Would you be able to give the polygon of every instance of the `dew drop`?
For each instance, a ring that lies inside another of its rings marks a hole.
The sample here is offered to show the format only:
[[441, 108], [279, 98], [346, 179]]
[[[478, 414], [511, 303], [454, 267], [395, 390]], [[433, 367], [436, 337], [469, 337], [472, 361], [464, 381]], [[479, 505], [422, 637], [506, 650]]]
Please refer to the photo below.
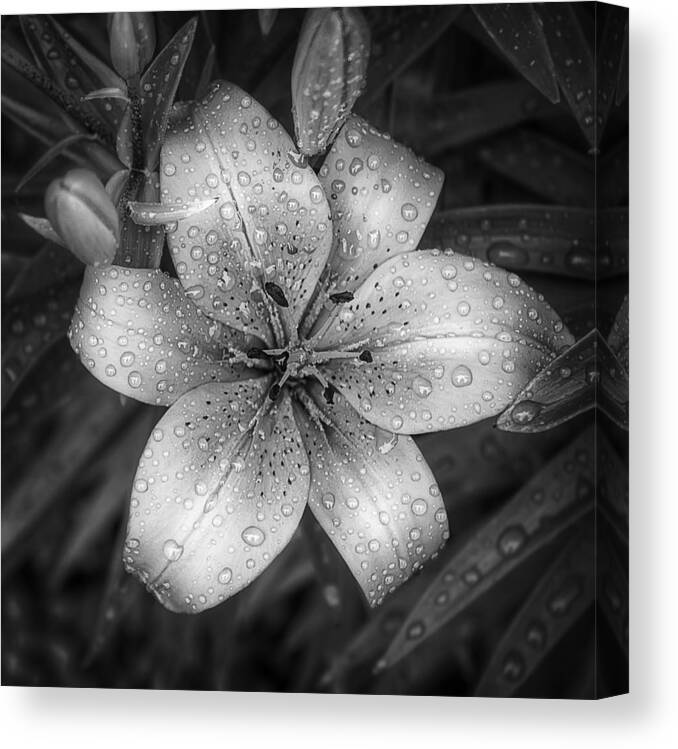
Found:
[[453, 385], [459, 388], [469, 386], [473, 380], [473, 376], [471, 371], [466, 365], [459, 365], [452, 371], [451, 380]]
[[167, 539], [163, 546], [163, 553], [167, 560], [172, 561], [176, 561], [180, 559], [185, 549], [173, 539]]
[[265, 534], [261, 529], [255, 526], [248, 527], [242, 532], [241, 537], [246, 544], [250, 546], [258, 546], [262, 545], [265, 539]]

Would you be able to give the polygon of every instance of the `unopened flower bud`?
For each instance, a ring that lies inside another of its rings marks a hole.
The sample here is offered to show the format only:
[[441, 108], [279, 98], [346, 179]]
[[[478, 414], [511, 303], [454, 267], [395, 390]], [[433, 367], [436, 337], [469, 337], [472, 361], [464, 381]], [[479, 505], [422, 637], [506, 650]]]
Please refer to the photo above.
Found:
[[370, 37], [369, 28], [360, 10], [356, 8], [322, 8], [308, 10], [303, 24], [296, 52], [292, 74], [292, 89], [293, 111], [297, 144], [301, 153], [309, 157], [326, 149], [350, 113], [356, 100], [364, 88], [369, 57]]
[[109, 21], [110, 53], [113, 66], [120, 75], [127, 80], [142, 73], [152, 59], [156, 44], [155, 27], [152, 13], [117, 12], [111, 14]]
[[113, 260], [119, 244], [119, 222], [117, 210], [102, 184], [93, 172], [85, 169], [75, 169], [50, 183], [45, 196], [45, 211], [53, 227], [73, 254], [86, 264], [95, 266], [110, 264]]

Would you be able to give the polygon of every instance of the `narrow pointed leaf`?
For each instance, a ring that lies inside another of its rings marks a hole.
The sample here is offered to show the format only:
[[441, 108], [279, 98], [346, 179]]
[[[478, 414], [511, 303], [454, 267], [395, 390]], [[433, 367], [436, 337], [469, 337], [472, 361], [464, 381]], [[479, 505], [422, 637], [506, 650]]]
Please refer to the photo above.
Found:
[[611, 5], [606, 7], [606, 14], [601, 41], [596, 50], [597, 76], [596, 80], [597, 96], [597, 136], [599, 141], [603, 135], [609, 114], [615, 98], [620, 69], [623, 61], [629, 12], [627, 8]]
[[501, 51], [519, 72], [553, 103], [559, 102], [559, 92], [554, 66], [544, 34], [540, 20], [531, 3], [515, 3], [509, 4], [471, 5], [471, 7], [479, 21]]
[[625, 137], [607, 151], [605, 156], [599, 162], [598, 179], [597, 186], [598, 204], [600, 208], [618, 207], [628, 205], [629, 201], [629, 138]]
[[258, 17], [262, 35], [264, 36], [268, 36], [274, 24], [279, 11], [278, 9], [272, 8], [258, 9]]
[[[149, 170], [157, 169], [160, 150], [168, 125], [175, 96], [189, 54], [191, 50], [197, 25], [197, 18], [192, 18], [180, 29], [155, 58], [141, 78], [140, 85], [140, 101], [144, 148], [144, 167]], [[131, 110], [129, 107], [122, 121], [118, 135], [118, 154], [127, 165], [131, 165], [133, 160], [132, 147], [132, 132]]]
[[130, 201], [127, 205], [130, 216], [136, 224], [143, 226], [163, 226], [172, 222], [185, 219], [198, 214], [214, 205], [218, 198], [211, 198], [193, 203], [177, 204], [170, 204]]
[[84, 134], [74, 134], [65, 137], [50, 148], [44, 153], [26, 173], [16, 186], [15, 191], [18, 192], [34, 177], [49, 165], [54, 159], [66, 154], [69, 148], [77, 143], [85, 140], [92, 141], [96, 141], [96, 136]]
[[627, 293], [617, 314], [608, 338], [608, 344], [628, 373], [629, 370], [629, 298]]
[[628, 468], [606, 435], [604, 429], [599, 429], [597, 437], [598, 467], [598, 482], [597, 491], [599, 502], [598, 506], [624, 546], [628, 546], [629, 536], [629, 472]]
[[61, 287], [53, 287], [48, 293], [16, 303], [3, 315], [2, 386], [2, 407], [4, 407], [26, 375], [55, 341], [65, 336], [76, 299], [79, 284], [72, 283]]
[[119, 176], [120, 183], [117, 187], [111, 186], [111, 191], [118, 194], [118, 209], [121, 216], [120, 245], [113, 263], [136, 268], [159, 268], [161, 260], [166, 230], [177, 226], [173, 221], [167, 225], [139, 225], [127, 210], [128, 203], [156, 204], [159, 200], [159, 184], [157, 172], [145, 173], [134, 171]]
[[557, 556], [513, 619], [495, 650], [475, 690], [476, 696], [511, 697], [541, 665], [556, 645], [594, 601], [595, 592], [593, 518], [589, 516], [583, 522], [583, 526]]
[[112, 138], [109, 127], [97, 114], [92, 112], [91, 106], [71, 93], [62, 89], [47, 75], [13, 49], [3, 43], [1, 52], [3, 62], [14, 70], [26, 80], [38, 88], [45, 94], [67, 114], [77, 121], [83, 127], [88, 131], [99, 136], [105, 142], [111, 142]]
[[486, 83], [450, 93], [438, 93], [433, 98], [414, 87], [403, 84], [394, 89], [394, 107], [396, 114], [391, 132], [395, 138], [411, 147], [424, 156], [433, 156], [451, 148], [456, 148], [528, 121], [551, 117], [560, 113], [560, 108], [547, 100], [525, 80], [508, 80], [498, 82]]
[[481, 161], [500, 174], [532, 191], [535, 195], [558, 204], [593, 208], [594, 198], [594, 167], [593, 160], [577, 153], [548, 137], [531, 130], [520, 129], [499, 135], [483, 144], [479, 151]]
[[551, 362], [529, 382], [512, 404], [498, 419], [497, 427], [506, 431], [521, 432], [537, 432], [552, 428], [598, 405], [617, 423], [624, 428], [628, 428], [628, 380], [626, 372], [598, 331], [594, 329]]
[[122, 89], [118, 87], [107, 87], [92, 91], [83, 97], [84, 100], [89, 101], [103, 99], [118, 99], [124, 101], [126, 104], [129, 103], [129, 98], [126, 89]]
[[21, 213], [19, 215], [22, 220], [32, 229], [45, 239], [60, 246], [65, 247], [64, 241], [53, 227], [48, 218], [36, 217]]
[[366, 14], [372, 30], [372, 41], [371, 58], [367, 84], [362, 101], [366, 104], [377, 97], [396, 76], [406, 69], [432, 46], [464, 9], [462, 5], [455, 6], [418, 6], [365, 9], [373, 11]]
[[538, 12], [541, 19], [559, 84], [577, 122], [590, 145], [595, 148], [599, 137], [594, 116], [596, 106], [594, 89], [595, 72], [592, 52], [572, 3], [556, 2], [539, 3]]
[[83, 387], [80, 395], [57, 430], [52, 436], [48, 446], [33, 460], [32, 469], [12, 490], [3, 494], [2, 556], [12, 554], [19, 543], [55, 504], [74, 480], [103, 448], [112, 434], [133, 412], [129, 409], [123, 409], [117, 395], [90, 378]]
[[[86, 50], [57, 22], [49, 15], [20, 16], [24, 33], [33, 53], [43, 68], [60, 88], [81, 99], [92, 91], [105, 87], [123, 88], [124, 84], [121, 78], [100, 60]], [[106, 103], [93, 101], [84, 103], [93, 116], [98, 119], [107, 130], [110, 136], [114, 135], [122, 116], [123, 108], [120, 102]]]
[[594, 455], [593, 431], [588, 429], [566, 447], [479, 528], [467, 542], [454, 553], [411, 611], [398, 631], [378, 667], [385, 668], [393, 665], [473, 603], [480, 596], [504, 580], [506, 576], [535, 553], [558, 537], [590, 510], [594, 495], [593, 485]]
[[595, 238], [593, 213], [587, 209], [561, 206], [546, 206], [534, 204], [515, 204], [453, 209], [436, 213], [429, 223], [421, 242], [423, 246], [449, 247], [457, 251], [517, 272], [534, 272], [590, 279], [595, 278]]
[[84, 268], [83, 264], [61, 245], [52, 241], [42, 247], [39, 251], [30, 261], [24, 270], [18, 274], [8, 290], [4, 302], [23, 300], [33, 295], [41, 294], [33, 299], [37, 299], [47, 296], [65, 283], [79, 281], [82, 277]]

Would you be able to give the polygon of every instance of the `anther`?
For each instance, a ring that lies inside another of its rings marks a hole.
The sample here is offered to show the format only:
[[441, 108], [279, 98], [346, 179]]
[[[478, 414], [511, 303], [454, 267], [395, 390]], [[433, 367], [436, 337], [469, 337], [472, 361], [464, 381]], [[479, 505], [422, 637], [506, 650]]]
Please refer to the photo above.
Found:
[[335, 304], [340, 304], [347, 303], [353, 301], [354, 297], [353, 293], [348, 291], [339, 292], [330, 294], [329, 299]]
[[368, 363], [372, 363], [373, 361], [373, 357], [370, 351], [369, 350], [365, 350], [359, 355], [359, 359], [364, 362]]
[[272, 401], [276, 401], [280, 395], [281, 389], [280, 384], [275, 383], [271, 387], [268, 392], [268, 398]]
[[323, 396], [325, 400], [328, 404], [333, 404], [333, 401], [336, 390], [332, 385], [328, 385], [323, 391]]
[[268, 296], [278, 305], [285, 308], [289, 307], [289, 304], [281, 287], [277, 284], [273, 282], [265, 282], [264, 288]]

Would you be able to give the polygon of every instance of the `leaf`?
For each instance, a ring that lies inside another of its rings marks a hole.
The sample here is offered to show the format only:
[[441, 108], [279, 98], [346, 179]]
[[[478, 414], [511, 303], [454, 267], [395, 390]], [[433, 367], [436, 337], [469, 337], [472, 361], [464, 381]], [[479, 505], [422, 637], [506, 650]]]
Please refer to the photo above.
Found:
[[381, 93], [391, 81], [428, 50], [459, 15], [464, 7], [460, 5], [455, 6], [407, 6], [391, 8], [366, 8], [365, 12], [372, 29], [372, 42], [367, 84], [361, 100], [361, 106], [357, 107], [358, 112]]
[[597, 435], [598, 478], [597, 493], [599, 501], [598, 507], [624, 546], [628, 546], [629, 536], [629, 476], [628, 465], [623, 461], [605, 433], [604, 429], [599, 429]]
[[616, 423], [623, 428], [628, 428], [628, 378], [626, 372], [598, 331], [594, 329], [553, 360], [527, 384], [511, 406], [504, 411], [497, 421], [497, 428], [513, 432], [538, 432], [552, 428], [598, 405]]
[[615, 97], [615, 102], [616, 106], [620, 106], [628, 98], [629, 82], [629, 25], [627, 19], [624, 35], [622, 50], [622, 55], [619, 68]]
[[32, 258], [27, 266], [16, 278], [9, 289], [5, 298], [5, 302], [22, 300], [33, 295], [47, 295], [61, 285], [70, 281], [79, 281], [82, 276], [84, 266], [73, 254], [50, 241], [42, 247], [36, 255]]
[[629, 13], [627, 8], [610, 5], [605, 8], [606, 13], [601, 40], [596, 50], [596, 59], [597, 75], [596, 79], [597, 97], [597, 137], [599, 141], [603, 135], [609, 114], [614, 101], [621, 67], [623, 63]]
[[579, 531], [565, 546], [541, 578], [533, 591], [520, 608], [503, 635], [475, 689], [475, 696], [492, 697], [508, 697], [514, 695], [540, 666], [569, 629], [575, 624], [592, 603], [595, 595], [593, 518], [588, 515]]
[[[124, 85], [120, 78], [74, 40], [71, 35], [50, 16], [46, 15], [19, 16], [23, 32], [32, 53], [44, 72], [42, 80], [49, 83], [48, 88], [66, 95], [65, 101], [72, 102], [80, 120], [88, 129], [100, 135], [105, 142], [111, 143], [123, 110], [118, 104], [107, 110], [101, 102], [83, 102], [82, 98], [90, 91], [106, 86], [119, 86]], [[42, 84], [43, 91], [50, 92]]]
[[120, 245], [113, 264], [141, 268], [158, 268], [161, 261], [165, 235], [165, 225], [155, 226], [137, 224], [134, 218], [128, 211], [128, 204], [157, 204], [159, 199], [158, 173], [143, 173], [131, 170], [127, 176], [118, 198], [118, 208], [121, 215], [120, 228]]
[[131, 494], [132, 484], [138, 461], [158, 414], [153, 409], [147, 409], [139, 415], [107, 450], [88, 473], [92, 476], [93, 491], [86, 497], [80, 512], [74, 517], [67, 537], [61, 545], [61, 552], [51, 573], [54, 582], [61, 582], [80, 564], [87, 564], [87, 556], [92, 550], [96, 542], [122, 514]]
[[434, 214], [420, 243], [422, 247], [447, 247], [517, 272], [535, 272], [591, 279], [595, 278], [595, 234], [593, 213], [587, 209], [562, 206], [545, 206], [536, 204], [512, 205], [508, 204], [452, 209]]
[[608, 337], [608, 344], [628, 373], [629, 369], [629, 298], [627, 294], [615, 318], [612, 328]]
[[47, 218], [31, 216], [23, 213], [18, 214], [22, 221], [42, 237], [52, 243], [65, 247], [64, 241], [53, 227], [51, 223]]
[[606, 155], [599, 161], [597, 189], [599, 207], [603, 208], [629, 205], [629, 140], [626, 136], [613, 147], [607, 151]]
[[71, 146], [84, 140], [93, 141], [97, 139], [95, 135], [82, 134], [76, 133], [65, 137], [47, 150], [26, 173], [16, 186], [15, 191], [18, 192], [35, 176], [40, 172], [52, 161], [59, 156], [66, 155], [66, 153]]
[[599, 210], [598, 215], [598, 248], [597, 257], [599, 272], [611, 275], [627, 274], [629, 265], [628, 255], [629, 249], [629, 214], [628, 207]]
[[273, 8], [258, 9], [258, 17], [262, 35], [266, 37], [268, 36], [274, 24], [279, 11], [279, 9]]
[[599, 534], [597, 549], [597, 581], [598, 593], [597, 600], [600, 608], [615, 636], [620, 647], [628, 660], [629, 648], [629, 597], [628, 558], [623, 562], [620, 558], [609, 538], [605, 534], [603, 525], [603, 532]]
[[524, 129], [518, 129], [497, 136], [483, 144], [479, 151], [480, 160], [500, 174], [534, 192], [536, 196], [559, 204], [593, 208], [594, 200], [594, 164], [592, 159], [580, 155], [554, 140], [535, 131]]
[[18, 302], [5, 312], [3, 322], [2, 379], [2, 405], [3, 409], [25, 376], [55, 342], [66, 335], [79, 290], [79, 283], [50, 288], [47, 293], [37, 295]]
[[470, 5], [479, 21], [501, 51], [520, 73], [553, 103], [557, 103], [560, 97], [553, 63], [540, 20], [531, 3]]
[[512, 571], [563, 533], [584, 514], [590, 511], [594, 495], [593, 487], [594, 453], [593, 432], [590, 427], [555, 457], [477, 530], [469, 540], [446, 561], [445, 566], [412, 609], [377, 667], [381, 669], [390, 667], [466, 609], [482, 595], [499, 583]]
[[596, 131], [594, 115], [596, 105], [594, 90], [595, 72], [592, 52], [572, 3], [539, 3], [538, 11], [548, 43], [558, 82], [575, 118], [591, 147], [596, 148], [599, 135]]
[[[139, 102], [144, 146], [143, 165], [145, 169], [153, 171], [157, 169], [160, 150], [168, 124], [177, 89], [194, 40], [197, 24], [197, 18], [193, 17], [177, 32], [156, 57], [142, 76], [139, 89]], [[134, 101], [126, 111], [118, 132], [118, 155], [127, 166], [132, 166], [134, 141], [132, 112]], [[130, 99], [135, 99], [133, 94], [130, 90]]]
[[87, 101], [103, 99], [117, 99], [121, 100], [127, 104], [129, 100], [126, 89], [122, 89], [117, 87], [105, 87], [107, 88], [102, 88], [92, 91], [82, 98]]
[[479, 85], [449, 93], [437, 93], [434, 98], [405, 81], [394, 88], [395, 104], [394, 126], [391, 131], [396, 138], [424, 156], [436, 155], [450, 148], [457, 148], [524, 122], [557, 114], [561, 109], [552, 104], [524, 80], [508, 80]]
[[17, 485], [3, 492], [2, 559], [16, 552], [21, 554], [21, 541], [57, 502], [72, 482], [102, 450], [114, 432], [133, 412], [134, 408], [122, 409], [118, 395], [108, 390], [92, 378], [87, 378], [77, 400], [64, 412], [62, 421], [53, 434], [47, 447], [33, 458], [30, 472], [23, 475]]

